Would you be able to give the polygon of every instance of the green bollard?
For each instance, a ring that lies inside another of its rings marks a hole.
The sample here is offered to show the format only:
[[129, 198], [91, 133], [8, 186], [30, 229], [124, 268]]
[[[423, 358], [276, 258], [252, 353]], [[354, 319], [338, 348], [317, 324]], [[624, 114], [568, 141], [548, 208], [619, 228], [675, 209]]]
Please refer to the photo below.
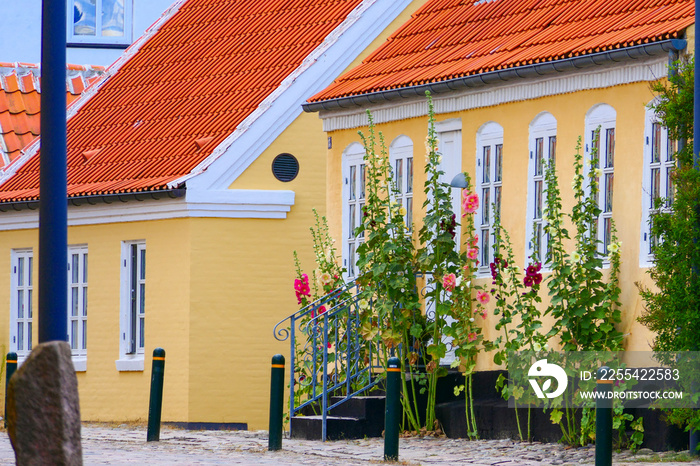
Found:
[[165, 357], [165, 350], [161, 348], [157, 348], [153, 350], [152, 373], [151, 384], [148, 419], [147, 436], [147, 441], [159, 441], [162, 407], [163, 386]]
[[612, 414], [613, 400], [612, 396], [613, 390], [613, 380], [602, 380], [603, 377], [610, 372], [608, 366], [603, 366], [597, 372], [597, 380], [596, 391], [606, 395], [598, 395], [602, 397], [596, 399], [596, 431], [595, 454], [595, 466], [612, 466]]
[[272, 357], [271, 370], [270, 404], [269, 419], [269, 442], [268, 451], [282, 450], [283, 416], [284, 384], [285, 362], [284, 355], [278, 354]]
[[386, 395], [384, 445], [384, 461], [398, 461], [399, 451], [399, 431], [401, 414], [402, 414], [400, 401], [401, 375], [400, 361], [397, 357], [393, 357], [388, 360], [386, 379]]
[[8, 387], [10, 379], [16, 370], [18, 358], [16, 352], [9, 352], [6, 357], [6, 373], [5, 396], [4, 423], [5, 428], [7, 428], [7, 399]]

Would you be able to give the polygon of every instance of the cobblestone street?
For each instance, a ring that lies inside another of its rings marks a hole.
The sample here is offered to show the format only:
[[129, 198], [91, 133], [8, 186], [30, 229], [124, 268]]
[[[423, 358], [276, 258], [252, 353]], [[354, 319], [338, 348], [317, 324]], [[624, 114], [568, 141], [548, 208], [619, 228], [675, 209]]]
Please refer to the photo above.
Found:
[[[267, 431], [190, 431], [167, 428], [162, 429], [160, 442], [147, 443], [145, 426], [111, 426], [87, 424], [82, 428], [84, 464], [88, 465], [113, 464], [165, 465], [174, 464], [254, 464], [287, 465], [361, 465], [381, 463], [383, 456], [383, 438], [327, 442], [284, 439], [282, 452], [267, 452]], [[459, 464], [482, 465], [570, 465], [594, 463], [594, 448], [569, 449], [557, 444], [529, 444], [503, 440], [489, 440], [471, 441], [456, 439], [426, 437], [422, 438], [401, 438], [399, 463], [407, 465]], [[647, 465], [656, 464], [668, 466], [700, 465], [700, 461], [684, 462], [673, 461], [653, 462], [651, 451], [643, 452], [633, 457], [629, 452], [616, 453], [613, 462], [617, 465]], [[0, 435], [0, 464], [14, 464], [14, 454], [6, 433]], [[661, 460], [669, 454], [659, 454]]]

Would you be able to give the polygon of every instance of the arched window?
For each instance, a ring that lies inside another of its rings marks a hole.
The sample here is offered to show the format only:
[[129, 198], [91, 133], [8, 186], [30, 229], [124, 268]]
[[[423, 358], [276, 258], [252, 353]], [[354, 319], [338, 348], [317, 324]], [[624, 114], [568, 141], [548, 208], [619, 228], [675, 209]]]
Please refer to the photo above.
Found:
[[395, 201], [405, 208], [406, 212], [404, 220], [410, 232], [412, 230], [413, 214], [413, 144], [410, 138], [402, 134], [392, 142], [389, 149], [390, 161], [396, 192], [392, 196]]
[[[653, 260], [652, 248], [659, 240], [651, 234], [651, 215], [661, 210], [670, 209], [673, 200], [674, 190], [672, 175], [676, 165], [675, 154], [676, 150], [675, 141], [669, 139], [667, 130], [658, 119], [654, 111], [650, 106], [653, 102], [646, 108], [645, 119], [645, 128], [643, 154], [642, 203], [642, 211], [640, 243], [640, 267], [651, 267]], [[663, 204], [657, 207], [657, 203], [664, 198]]]
[[529, 151], [528, 174], [526, 241], [527, 246], [527, 256], [540, 263], [545, 265], [548, 248], [548, 235], [543, 231], [546, 224], [544, 217], [546, 201], [546, 189], [545, 170], [550, 161], [554, 164], [556, 157], [556, 140], [557, 122], [551, 113], [543, 112], [532, 121], [529, 128]]
[[494, 122], [490, 122], [483, 125], [478, 131], [477, 136], [476, 170], [475, 191], [480, 196], [480, 202], [475, 218], [475, 226], [479, 235], [480, 257], [479, 273], [487, 273], [489, 269], [489, 263], [493, 261], [494, 253], [493, 249], [494, 239], [494, 220], [496, 215], [500, 215], [501, 207], [503, 158], [503, 127]]
[[612, 222], [613, 200], [616, 123], [616, 111], [609, 104], [597, 104], [586, 114], [585, 153], [588, 169], [599, 169], [598, 184], [599, 188], [598, 203], [601, 213], [595, 226], [597, 237], [600, 242], [599, 253], [607, 257], [612, 231]]
[[343, 240], [342, 259], [348, 278], [354, 278], [357, 274], [357, 249], [363, 240], [363, 235], [356, 235], [356, 228], [360, 225], [362, 218], [362, 211], [365, 202], [366, 180], [366, 171], [363, 159], [365, 153], [363, 145], [357, 143], [351, 143], [342, 153], [342, 228]]

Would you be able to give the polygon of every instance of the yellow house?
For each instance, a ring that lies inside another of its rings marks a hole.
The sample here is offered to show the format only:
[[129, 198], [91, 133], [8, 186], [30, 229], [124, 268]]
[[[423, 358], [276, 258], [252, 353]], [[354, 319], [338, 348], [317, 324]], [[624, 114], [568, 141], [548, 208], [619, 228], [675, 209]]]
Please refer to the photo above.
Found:
[[[489, 264], [493, 259], [493, 215], [488, 215], [491, 204], [500, 211], [502, 223], [511, 235], [521, 268], [535, 250], [545, 251], [547, 238], [543, 233], [542, 196], [544, 179], [538, 163], [555, 157], [566, 212], [573, 206], [573, 157], [578, 138], [583, 137], [583, 157], [590, 159], [594, 129], [601, 127], [600, 157], [602, 161], [599, 240], [607, 251], [613, 218], [622, 244], [621, 295], [623, 318], [620, 330], [626, 335], [627, 350], [648, 350], [653, 337], [637, 320], [644, 308], [634, 282], [649, 283], [646, 272], [652, 261], [648, 220], [655, 198], [670, 193], [669, 176], [674, 167], [667, 135], [648, 106], [655, 98], [649, 86], [667, 75], [669, 62], [685, 51], [687, 35], [693, 34], [694, 8], [690, 0], [664, 0], [651, 4], [629, 0], [612, 2], [567, 0], [558, 2], [502, 0], [467, 2], [428, 1], [395, 33], [359, 65], [336, 79], [334, 83], [307, 101], [305, 111], [318, 112], [333, 147], [328, 152], [327, 209], [331, 231], [342, 246], [343, 262], [350, 276], [356, 275], [356, 249], [361, 239], [350, 236], [350, 223], [359, 224], [360, 218], [350, 219], [356, 199], [346, 181], [352, 171], [360, 173], [363, 153], [356, 130], [367, 131], [366, 110], [371, 110], [377, 129], [384, 134], [395, 176], [403, 181], [400, 198], [407, 211], [407, 222], [419, 223], [422, 218], [425, 142], [428, 124], [425, 91], [433, 95], [445, 183], [464, 170], [470, 173], [481, 202], [474, 221], [480, 238], [480, 267], [477, 275], [490, 283]], [[495, 339], [494, 321], [485, 321], [484, 338]], [[479, 360], [479, 369], [494, 368], [488, 357]], [[455, 212], [459, 212], [459, 193], [454, 192]]]
[[[389, 0], [216, 2], [204, 0], [178, 0], [68, 111], [68, 336], [77, 373], [83, 420], [118, 421], [146, 419], [152, 352], [157, 346], [166, 350], [163, 420], [190, 426], [266, 427], [271, 355], [288, 351], [285, 344], [273, 343], [270, 333], [275, 323], [295, 310], [292, 250], [300, 249], [302, 260], [313, 261], [308, 230], [313, 220], [311, 209], [325, 210], [327, 140], [317, 116], [304, 113], [300, 105], [381, 42], [417, 8], [419, 2]], [[0, 320], [0, 342], [22, 360], [37, 342], [37, 264], [38, 260], [39, 140], [34, 141], [0, 173], [0, 296], [5, 317]]]

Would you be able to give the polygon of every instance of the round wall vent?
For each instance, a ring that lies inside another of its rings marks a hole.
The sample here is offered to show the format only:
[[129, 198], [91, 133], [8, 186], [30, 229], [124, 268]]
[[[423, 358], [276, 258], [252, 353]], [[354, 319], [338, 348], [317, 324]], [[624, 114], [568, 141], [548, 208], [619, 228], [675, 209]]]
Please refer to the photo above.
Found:
[[297, 177], [299, 170], [299, 164], [297, 159], [292, 154], [284, 153], [276, 156], [272, 163], [272, 172], [277, 179], [283, 182], [289, 182]]

